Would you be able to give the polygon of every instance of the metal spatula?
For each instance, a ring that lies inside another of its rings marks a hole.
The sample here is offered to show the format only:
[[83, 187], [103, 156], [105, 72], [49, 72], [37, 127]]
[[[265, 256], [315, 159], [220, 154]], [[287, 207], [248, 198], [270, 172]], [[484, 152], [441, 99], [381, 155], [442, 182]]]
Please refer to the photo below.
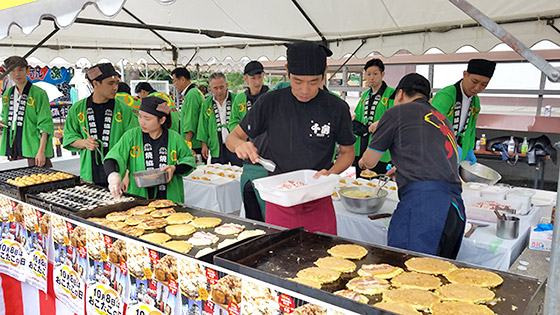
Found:
[[266, 170], [270, 172], [274, 172], [276, 168], [276, 164], [272, 161], [264, 158], [259, 155], [258, 158], [258, 163], [262, 165]]

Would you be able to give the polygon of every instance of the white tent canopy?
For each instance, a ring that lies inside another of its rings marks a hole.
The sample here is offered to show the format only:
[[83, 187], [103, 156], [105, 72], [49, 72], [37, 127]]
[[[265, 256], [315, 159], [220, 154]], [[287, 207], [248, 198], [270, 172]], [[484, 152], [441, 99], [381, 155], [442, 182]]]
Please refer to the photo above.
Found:
[[[431, 48], [437, 48], [446, 53], [453, 53], [462, 46], [469, 45], [480, 51], [488, 51], [502, 42], [447, 0], [353, 0], [349, 1], [331, 0], [214, 0], [208, 1], [178, 0], [16, 0], [10, 2], [25, 3], [12, 8], [0, 3], [0, 28], [0, 56], [23, 55], [54, 29], [55, 23], [62, 28], [31, 56], [47, 62], [59, 56], [72, 64], [82, 57], [94, 63], [104, 58], [114, 62], [124, 59], [135, 62], [141, 58], [152, 61], [152, 57], [167, 65], [173, 63], [172, 45], [177, 48], [177, 62], [184, 65], [193, 57], [205, 61], [215, 58], [221, 61], [228, 57], [236, 61], [244, 57], [255, 59], [263, 57], [273, 60], [285, 55], [285, 42], [292, 40], [326, 41], [337, 60], [353, 52], [365, 41], [364, 45], [357, 51], [356, 56], [362, 58], [374, 52], [388, 57], [403, 49], [419, 56]], [[528, 46], [546, 39], [560, 45], [560, 34], [555, 27], [560, 27], [560, 0], [495, 0], [471, 0], [472, 4]], [[155, 35], [132, 15], [156, 30], [164, 39]]]

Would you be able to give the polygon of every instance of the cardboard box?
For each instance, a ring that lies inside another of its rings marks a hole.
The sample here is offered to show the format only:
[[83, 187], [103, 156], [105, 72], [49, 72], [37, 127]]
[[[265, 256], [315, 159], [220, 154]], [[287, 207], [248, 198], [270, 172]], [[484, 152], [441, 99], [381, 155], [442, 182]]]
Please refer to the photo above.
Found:
[[534, 225], [531, 229], [529, 244], [529, 248], [532, 249], [537, 250], [550, 251], [551, 249], [552, 242], [553, 232], [552, 230], [546, 231], [540, 231], [538, 232], [533, 230], [537, 227], [535, 226]]

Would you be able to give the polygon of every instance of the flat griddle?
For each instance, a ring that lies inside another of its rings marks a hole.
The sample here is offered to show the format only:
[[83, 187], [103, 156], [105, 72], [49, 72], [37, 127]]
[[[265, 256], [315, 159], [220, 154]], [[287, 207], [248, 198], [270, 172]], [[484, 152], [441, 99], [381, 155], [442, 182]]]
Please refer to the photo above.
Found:
[[[305, 232], [301, 229], [292, 229], [273, 235], [266, 235], [247, 244], [242, 247], [237, 247], [216, 255], [213, 260], [215, 264], [231, 270], [326, 302], [362, 314], [383, 314], [383, 311], [371, 306], [381, 300], [381, 295], [369, 296], [370, 301], [367, 305], [334, 295], [332, 292], [343, 289], [350, 278], [358, 276], [356, 272], [349, 276], [344, 276], [335, 283], [324, 286], [321, 290], [313, 288], [285, 279], [295, 277], [298, 271], [305, 268], [314, 266], [313, 262], [322, 257], [328, 256], [327, 249], [339, 244], [353, 243], [365, 247], [369, 252], [366, 257], [358, 261], [354, 261], [357, 265], [357, 270], [364, 264], [386, 263], [406, 269], [404, 262], [412, 257], [430, 257], [423, 254], [359, 242], [325, 234]], [[536, 279], [505, 272], [488, 269], [456, 261], [450, 261], [458, 267], [465, 268], [472, 268], [488, 270], [499, 274], [504, 280], [503, 284], [494, 289], [496, 296], [502, 298], [495, 306], [488, 306], [497, 314], [525, 314], [532, 307], [531, 303], [539, 291], [543, 289], [543, 284]], [[445, 278], [441, 277], [443, 283], [448, 283]]]
[[[227, 223], [232, 223], [244, 225], [246, 230], [250, 230], [259, 229], [265, 231], [267, 234], [278, 233], [282, 228], [271, 225], [261, 222], [248, 219], [242, 219], [238, 217], [218, 212], [189, 207], [185, 207], [181, 205], [174, 205], [175, 212], [187, 212], [196, 217], [214, 217], [222, 219], [222, 224]], [[118, 209], [105, 207], [101, 207], [91, 210], [79, 211], [72, 214], [77, 220], [97, 227], [110, 232], [115, 233], [146, 243], [150, 242], [113, 230], [85, 219], [92, 217], [104, 218], [108, 214], [115, 211], [124, 211], [136, 206], [144, 206], [149, 204], [152, 200], [136, 200], [125, 207], [123, 203]], [[212, 263], [214, 255], [229, 249], [243, 245], [248, 242], [259, 237], [259, 236], [243, 240], [220, 249], [198, 258], [197, 259]], [[219, 243], [226, 239], [236, 238], [238, 235], [227, 236], [218, 234], [214, 232], [214, 228], [202, 229], [197, 228], [196, 231], [200, 231], [209, 232], [216, 235], [219, 239], [217, 243], [211, 246], [216, 249]], [[198, 251], [208, 246], [196, 247], [194, 246], [188, 254], [179, 253], [194, 258]], [[168, 250], [172, 250], [156, 244], [150, 243], [152, 246], [156, 246]]]
[[[37, 167], [25, 167], [23, 168], [18, 168], [0, 172], [0, 188], [5, 195], [26, 202], [26, 198], [27, 194], [31, 194], [50, 191], [62, 188], [72, 187], [80, 183], [80, 177], [64, 172], [52, 169]], [[42, 173], [43, 174], [51, 174], [60, 172], [73, 176], [70, 178], [64, 179], [42, 183], [20, 187], [8, 183], [7, 180], [22, 176]]]

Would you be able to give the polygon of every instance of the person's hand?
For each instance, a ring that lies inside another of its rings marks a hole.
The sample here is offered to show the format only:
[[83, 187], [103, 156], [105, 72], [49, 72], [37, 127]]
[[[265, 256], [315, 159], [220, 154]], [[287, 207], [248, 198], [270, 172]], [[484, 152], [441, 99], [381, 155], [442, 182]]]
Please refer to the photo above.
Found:
[[371, 133], [372, 133], [376, 130], [379, 123], [379, 121], [377, 121], [373, 123], [368, 127], [368, 131]]
[[477, 160], [473, 150], [468, 150], [465, 159], [466, 161], [470, 161], [470, 165], [471, 165], [475, 164]]
[[201, 152], [202, 156], [204, 159], [208, 159], [209, 154], [209, 150], [207, 144], [203, 142], [202, 145]]
[[116, 172], [112, 172], [108, 177], [109, 189], [114, 198], [118, 198], [122, 195], [123, 191], [121, 176]]
[[54, 132], [54, 136], [55, 138], [59, 138], [59, 139], [63, 138], [63, 132], [57, 130], [55, 131]]
[[356, 115], [354, 113], [351, 118], [353, 120], [355, 120]]
[[167, 172], [167, 182], [169, 183], [172, 178], [174, 173], [176, 169], [176, 166], [174, 165], [168, 165], [161, 169], [162, 172]]
[[35, 165], [41, 167], [43, 167], [46, 163], [46, 158], [44, 152], [43, 153], [40, 149], [39, 151], [35, 157]]
[[95, 138], [90, 137], [86, 139], [83, 139], [82, 141], [83, 147], [90, 151], [94, 151], [95, 149], [99, 147], [99, 144]]
[[331, 172], [329, 170], [323, 169], [319, 171], [313, 175], [313, 178], [317, 179], [318, 178], [321, 176], [327, 176], [331, 174]]
[[235, 152], [238, 158], [243, 159], [250, 159], [253, 164], [257, 163], [258, 161], [258, 151], [257, 149], [252, 142], [248, 141], [246, 141], [241, 144], [235, 148]]
[[394, 165], [391, 169], [386, 172], [386, 176], [391, 177], [389, 178], [394, 179], [395, 175], [396, 175], [397, 169]]
[[362, 157], [358, 162], [358, 165], [360, 169], [369, 169], [369, 168], [364, 162]]

